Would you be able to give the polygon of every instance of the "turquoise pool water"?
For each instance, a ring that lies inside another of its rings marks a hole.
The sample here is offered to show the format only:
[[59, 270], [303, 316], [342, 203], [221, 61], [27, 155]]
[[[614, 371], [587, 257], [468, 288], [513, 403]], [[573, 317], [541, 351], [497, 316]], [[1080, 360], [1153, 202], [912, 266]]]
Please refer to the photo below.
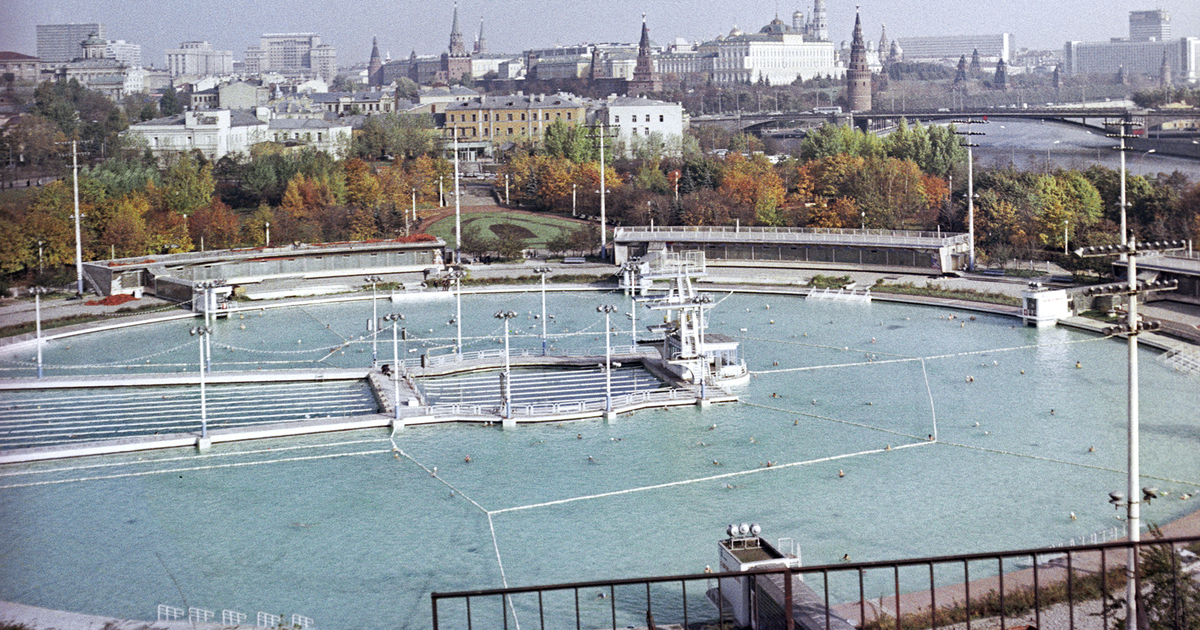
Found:
[[[896, 558], [1050, 545], [1113, 526], [1117, 515], [1106, 494], [1125, 485], [1125, 344], [1069, 330], [1024, 328], [1010, 318], [904, 305], [811, 303], [787, 297], [735, 294], [719, 304], [711, 319], [714, 331], [742, 337], [754, 377], [737, 405], [639, 412], [616, 420], [521, 426], [515, 430], [469, 425], [411, 427], [391, 436], [382, 430], [223, 445], [203, 455], [188, 450], [0, 467], [0, 599], [88, 613], [149, 620], [158, 604], [245, 612], [300, 613], [329, 628], [428, 628], [430, 621], [428, 592], [700, 571], [716, 562], [716, 542], [729, 522], [759, 521], [767, 538], [795, 537], [806, 564]], [[252, 356], [293, 366], [321, 360], [355, 366], [370, 361], [370, 344], [359, 338], [372, 305], [362, 302], [263, 312], [218, 323], [215, 369], [232, 369]], [[1144, 521], [1161, 523], [1200, 507], [1178, 494], [1200, 490], [1198, 381], [1161, 366], [1147, 349], [1142, 354], [1142, 474], [1171, 495], [1144, 508]], [[181, 322], [80, 337], [49, 348], [47, 362], [80, 361], [165, 370], [181, 369], [197, 352]], [[501, 324], [490, 316], [502, 306], [525, 312], [513, 342], [540, 348], [540, 296], [533, 294], [466, 296], [463, 307], [468, 349], [497, 347]], [[555, 344], [604, 345], [595, 304], [629, 305], [620, 295], [552, 294]], [[410, 348], [446, 346], [452, 301], [385, 309], [406, 312]], [[391, 358], [390, 335], [378, 346], [381, 359]]]

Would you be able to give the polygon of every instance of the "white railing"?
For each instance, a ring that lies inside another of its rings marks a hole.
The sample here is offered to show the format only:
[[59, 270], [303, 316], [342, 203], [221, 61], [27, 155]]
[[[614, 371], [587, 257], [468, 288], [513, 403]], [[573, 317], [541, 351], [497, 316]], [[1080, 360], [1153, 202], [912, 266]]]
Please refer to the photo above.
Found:
[[[573, 401], [541, 404], [534, 403], [513, 405], [511, 410], [513, 417], [542, 417], [591, 412], [600, 412], [605, 411], [607, 404], [604, 396]], [[615, 409], [641, 404], [652, 404], [696, 398], [699, 393], [691, 389], [668, 389], [650, 390], [617, 394], [612, 397], [612, 404]], [[435, 405], [426, 408], [431, 415], [442, 417], [457, 416], [470, 416], [474, 417], [495, 416], [501, 414], [498, 405], [460, 404], [459, 403]], [[725, 392], [723, 388], [713, 388]]]
[[[548, 349], [544, 354], [540, 348], [510, 348], [508, 355], [510, 359], [517, 358], [549, 357], [556, 358], [576, 358], [593, 357], [602, 362], [605, 355], [603, 349], [584, 348], [580, 349]], [[490, 349], [467, 352], [461, 354], [453, 353], [441, 355], [429, 355], [427, 361], [427, 367], [435, 367], [466, 362], [491, 360], [503, 361], [505, 354], [503, 349]], [[639, 354], [639, 349], [632, 345], [613, 345], [610, 354], [614, 357]]]
[[206, 623], [211, 622], [214, 616], [214, 612], [209, 610], [201, 609], [192, 607], [188, 611], [188, 621], [191, 623]]
[[267, 613], [259, 611], [257, 614], [256, 626], [261, 627], [274, 627], [278, 626], [281, 620], [281, 616]]
[[314, 626], [313, 620], [305, 616], [294, 614], [292, 616], [292, 626], [295, 628], [304, 628], [306, 629]]
[[157, 606], [157, 617], [158, 621], [169, 621], [182, 619], [185, 612], [184, 609], [162, 604]]
[[1054, 547], [1100, 544], [1112, 541], [1120, 540], [1126, 537], [1128, 533], [1127, 527], [1124, 524], [1118, 525], [1096, 532], [1084, 535], [1078, 538], [1072, 538]]
[[1181, 372], [1194, 375], [1200, 374], [1200, 350], [1193, 347], [1187, 348], [1179, 348], [1173, 349], [1159, 356], [1158, 360], [1165, 365]]
[[246, 614], [237, 611], [227, 610], [222, 610], [222, 625], [241, 625], [247, 618]]
[[936, 246], [967, 242], [969, 237], [965, 234], [920, 231], [835, 228], [811, 228], [746, 226], [740, 227], [716, 226], [640, 226], [636, 227], [617, 227], [614, 233], [614, 240], [636, 240], [640, 239], [727, 242], [734, 241], [788, 243], [844, 243], [853, 244], [876, 243], [916, 246]]
[[849, 289], [839, 288], [836, 290], [829, 288], [823, 289], [812, 289], [805, 298], [809, 300], [821, 300], [851, 302], [871, 302], [871, 297], [869, 288], [861, 292], [854, 289]]

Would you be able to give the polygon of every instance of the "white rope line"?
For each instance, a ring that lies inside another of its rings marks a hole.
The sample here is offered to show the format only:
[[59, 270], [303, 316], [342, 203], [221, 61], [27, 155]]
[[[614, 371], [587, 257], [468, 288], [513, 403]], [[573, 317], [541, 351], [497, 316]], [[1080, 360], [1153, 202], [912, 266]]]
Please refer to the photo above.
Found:
[[754, 403], [743, 400], [739, 403], [745, 405], [790, 414], [796, 415], [868, 429], [923, 441], [927, 441], [926, 439], [918, 436], [898, 431], [861, 423], [813, 414], [795, 410]]
[[930, 406], [932, 421], [932, 437], [936, 442], [938, 435], [938, 430], [936, 414], [936, 408], [928, 375], [925, 365], [924, 359], [921, 359], [921, 365], [923, 374]]
[[[1063, 345], [1086, 343], [1092, 343], [1106, 340], [1111, 337], [1100, 337], [1091, 339], [1072, 340], [1039, 344], [1034, 344], [1004, 348], [996, 348], [920, 357], [893, 359], [888, 359], [877, 361], [860, 361], [848, 363], [763, 370], [751, 370], [752, 374], [767, 374], [809, 371], [834, 368], [853, 367], [915, 361], [922, 361], [953, 358], [976, 355], [1024, 350]], [[846, 347], [817, 346], [846, 351]], [[853, 350], [864, 352], [864, 350]]]
[[866, 455], [889, 452], [911, 447], [934, 444], [934, 442], [922, 441], [888, 448], [874, 449], [807, 460], [752, 469], [693, 479], [683, 480], [627, 489], [551, 501], [540, 503], [494, 510], [488, 513], [493, 515], [567, 504], [576, 502], [681, 486], [773, 471], [781, 469], [822, 463]]
[[387, 454], [390, 450], [373, 450], [356, 452], [306, 456], [249, 462], [238, 462], [223, 464], [126, 473], [78, 478], [0, 485], [0, 490], [7, 489], [64, 484], [88, 481], [105, 480], [148, 476], [152, 475], [243, 467], [269, 464], [319, 460], [368, 455]]
[[[806, 347], [819, 348], [843, 351], [847, 351], [866, 352], [866, 350], [844, 346], [834, 346], [819, 344], [815, 344], [784, 340], [778, 340], [745, 336], [741, 336], [740, 339], [758, 341], [786, 345], [792, 345]], [[871, 352], [871, 354], [879, 354], [887, 356], [909, 358], [916, 358], [909, 355], [895, 353], [877, 352]]]
[[[93, 464], [45, 469], [41, 470], [21, 470], [9, 472], [0, 472], [0, 477], [47, 474], [104, 468], [121, 467], [145, 464], [147, 465], [168, 462], [186, 460], [191, 461], [195, 459], [194, 455], [157, 459]], [[377, 439], [352, 440], [325, 444], [318, 444], [300, 445], [232, 452], [211, 452], [204, 457], [208, 458], [237, 457], [250, 455], [307, 449], [336, 447], [380, 442], [383, 440]], [[27, 464], [11, 464], [7, 466], [23, 466]]]
[[[1110, 468], [1089, 464], [1061, 460], [1042, 456], [1019, 453], [972, 445], [961, 444], [952, 442], [938, 442], [942, 444], [960, 448], [1029, 459], [1051, 463], [1060, 464], [1122, 475], [1127, 474], [1126, 470]], [[1142, 477], [1150, 479], [1200, 487], [1200, 482], [1143, 474]]]

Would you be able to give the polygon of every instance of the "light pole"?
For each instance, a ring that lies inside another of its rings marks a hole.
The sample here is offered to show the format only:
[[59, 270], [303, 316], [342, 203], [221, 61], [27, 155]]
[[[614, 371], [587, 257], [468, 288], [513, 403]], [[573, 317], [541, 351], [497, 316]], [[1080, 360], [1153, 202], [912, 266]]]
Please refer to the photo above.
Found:
[[36, 342], [37, 350], [37, 378], [42, 379], [43, 373], [42, 338], [40, 320], [40, 297], [48, 292], [47, 288], [39, 286], [29, 288], [30, 293], [34, 295], [35, 299]]
[[[1139, 254], [1185, 249], [1186, 242], [1174, 241], [1146, 243], [1140, 250], [1135, 238], [1130, 238], [1126, 245], [1079, 248], [1074, 254], [1081, 257], [1110, 256], [1116, 254], [1127, 255], [1127, 282], [1093, 287], [1083, 291], [1086, 296], [1111, 294], [1128, 296], [1127, 323], [1106, 328], [1103, 333], [1110, 335], [1126, 334], [1128, 344], [1128, 477], [1127, 481], [1128, 501], [1118, 493], [1111, 493], [1112, 503], [1119, 506], [1124, 505], [1128, 511], [1128, 542], [1137, 543], [1140, 539], [1140, 505], [1138, 488], [1140, 479], [1139, 442], [1139, 409], [1138, 332], [1158, 329], [1157, 322], [1139, 322], [1136, 299], [1141, 292], [1172, 290], [1177, 288], [1177, 280], [1138, 283], [1136, 259]], [[1129, 576], [1127, 587], [1127, 628], [1136, 623], [1138, 588], [1138, 555], [1136, 545], [1131, 545], [1128, 552], [1127, 569]], [[1157, 493], [1154, 488], [1144, 488], [1142, 493], [1147, 501]]]
[[1069, 221], [1064, 219], [1064, 255], [1069, 254], [1068, 242], [1069, 236]]
[[373, 316], [369, 326], [372, 336], [372, 368], [376, 367], [377, 363], [377, 333], [378, 321], [376, 295], [376, 285], [383, 280], [377, 275], [372, 275], [365, 278], [366, 282], [371, 283], [372, 289], [372, 308]]
[[504, 321], [504, 371], [501, 377], [501, 395], [503, 407], [503, 418], [511, 418], [511, 382], [509, 348], [509, 320], [517, 315], [515, 311], [502, 309], [493, 316]]
[[[195, 286], [203, 291], [203, 303], [204, 325], [211, 332], [210, 313], [215, 306], [215, 301], [213, 298], [213, 291], [216, 287], [226, 285], [225, 279], [214, 279], [212, 280], [207, 280], [196, 283]], [[206, 371], [211, 372], [211, 345], [206, 351], [206, 361], [204, 367]], [[215, 323], [215, 314], [213, 318]]]
[[461, 264], [461, 209], [459, 184], [460, 178], [457, 136], [457, 130], [455, 131], [453, 146], [454, 150], [454, 190], [453, 192], [455, 200], [455, 264]]
[[612, 413], [612, 408], [611, 375], [612, 361], [611, 363], [610, 326], [610, 314], [617, 310], [615, 306], [606, 304], [597, 307], [597, 312], [603, 312], [605, 316], [605, 331], [606, 353], [605, 369], [606, 385], [606, 413]]
[[264, 222], [265, 240], [264, 247], [270, 247], [270, 222]]
[[455, 284], [456, 312], [455, 320], [456, 324], [456, 353], [460, 362], [462, 359], [462, 329], [461, 298], [461, 279], [467, 274], [461, 269], [453, 269], [447, 274], [449, 278], [454, 280]]
[[547, 320], [546, 297], [546, 276], [552, 271], [549, 267], [544, 266], [533, 269], [533, 271], [541, 276], [541, 302], [542, 310], [541, 314], [542, 330], [542, 354], [544, 357], [547, 353]]
[[[412, 186], [411, 197], [411, 209], [412, 223], [416, 223], [416, 188]], [[405, 225], [406, 235], [410, 232], [410, 224], [409, 219], [406, 215]]]
[[577, 184], [573, 183], [572, 186], [572, 218], [576, 217], [577, 213]]
[[77, 142], [73, 140], [72, 145], [74, 217], [76, 260], [77, 282], [77, 296], [81, 298], [83, 293], [82, 255], [81, 242], [81, 231], [80, 220], [78, 175], [77, 152]]
[[439, 207], [445, 207], [444, 198], [444, 176], [439, 175], [439, 195], [438, 197]]
[[[1106, 134], [1107, 137], [1120, 139], [1120, 144], [1116, 147], [1112, 147], [1120, 152], [1120, 244], [1125, 247], [1128, 242], [1126, 187], [1127, 172], [1125, 153], [1133, 148], [1126, 146], [1126, 139], [1136, 137], [1129, 133], [1129, 127], [1140, 126], [1136, 122], [1128, 120], [1117, 120], [1113, 121], [1106, 121], [1105, 125], [1119, 127], [1118, 132], [1114, 134]], [[1120, 260], [1127, 260], [1127, 256], [1121, 253]]]
[[210, 326], [195, 326], [190, 329], [190, 334], [199, 337], [200, 344], [199, 365], [199, 381], [201, 401], [201, 440], [208, 440], [207, 425], [205, 375], [204, 365], [207, 337], [211, 334], [212, 330]]
[[966, 147], [968, 152], [968, 227], [969, 249], [968, 269], [974, 272], [975, 266], [974, 206], [973, 173], [973, 148], [978, 145], [970, 142], [970, 136], [986, 135], [982, 132], [974, 132], [970, 129], [972, 124], [986, 124], [987, 120], [968, 118], [969, 119], [952, 121], [957, 124], [964, 124], [968, 127], [966, 131], [957, 131], [953, 133], [966, 137], [960, 144]]
[[397, 337], [397, 322], [405, 319], [404, 315], [399, 313], [392, 313], [384, 315], [383, 319], [392, 323], [393, 341], [393, 366], [391, 378], [393, 383], [394, 418], [398, 426], [400, 418], [400, 412], [399, 389], [398, 381], [400, 365], [399, 360]]

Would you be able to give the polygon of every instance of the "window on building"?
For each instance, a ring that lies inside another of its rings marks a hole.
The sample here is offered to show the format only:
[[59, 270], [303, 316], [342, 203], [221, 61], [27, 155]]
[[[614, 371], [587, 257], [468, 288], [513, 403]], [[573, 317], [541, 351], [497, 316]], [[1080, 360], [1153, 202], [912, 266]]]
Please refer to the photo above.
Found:
[[649, 136], [651, 132], [650, 128], [648, 127], [647, 126], [644, 130], [644, 135]]
[[[512, 121], [513, 119], [513, 115], [512, 113], [508, 113], [507, 115], [507, 119], [508, 121]], [[511, 133], [510, 134], [511, 136]]]
[[472, 122], [476, 122], [477, 120], [477, 116], [476, 114], [472, 114], [471, 116], [471, 120]]
[[615, 123], [619, 123], [619, 115], [614, 115], [614, 119], [613, 122]]
[[489, 120], [489, 115], [488, 113], [484, 113], [483, 116], [483, 120], [484, 122], [488, 122]]
[[636, 123], [637, 121], [637, 115], [635, 114], [631, 116], [631, 122]]
[[659, 114], [659, 121], [660, 123], [665, 122], [664, 115]]
[[526, 119], [526, 115], [525, 113], [521, 113], [520, 118], [521, 121], [525, 121]]
[[572, 119], [572, 115], [571, 112], [567, 112], [566, 114], [566, 118], [567, 120], [571, 120]]
[[513, 136], [513, 129], [512, 127], [508, 127], [507, 130], [507, 135], [511, 136], [512, 134]]
[[455, 116], [454, 114], [450, 114], [449, 116], [450, 122], [455, 122]]

